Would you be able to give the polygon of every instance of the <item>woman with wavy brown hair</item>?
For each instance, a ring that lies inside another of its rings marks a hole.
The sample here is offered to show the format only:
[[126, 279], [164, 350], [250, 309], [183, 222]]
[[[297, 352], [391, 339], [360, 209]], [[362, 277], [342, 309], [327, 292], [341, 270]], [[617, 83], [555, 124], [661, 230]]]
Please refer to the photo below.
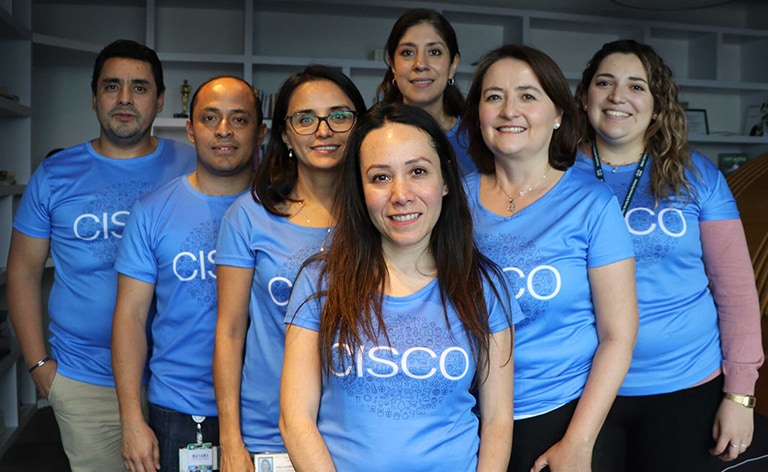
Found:
[[584, 117], [583, 139], [576, 165], [608, 183], [623, 204], [622, 210], [635, 247], [640, 326], [631, 366], [606, 423], [610, 438], [625, 442], [617, 446], [628, 453], [615, 470], [644, 471], [706, 470], [712, 454], [724, 460], [734, 460], [750, 446], [753, 430], [754, 386], [763, 357], [760, 341], [759, 309], [749, 256], [736, 204], [721, 172], [704, 156], [688, 149], [686, 119], [670, 69], [652, 48], [628, 39], [605, 44], [590, 60], [575, 93]]

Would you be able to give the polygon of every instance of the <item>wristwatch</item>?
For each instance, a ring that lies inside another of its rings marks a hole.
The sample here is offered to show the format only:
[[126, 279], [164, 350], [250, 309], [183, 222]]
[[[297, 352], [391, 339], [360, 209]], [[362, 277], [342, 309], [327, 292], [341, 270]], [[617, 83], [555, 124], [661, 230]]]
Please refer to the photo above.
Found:
[[755, 407], [756, 401], [756, 397], [752, 395], [738, 394], [731, 393], [729, 392], [725, 392], [723, 397], [745, 407], [751, 409]]

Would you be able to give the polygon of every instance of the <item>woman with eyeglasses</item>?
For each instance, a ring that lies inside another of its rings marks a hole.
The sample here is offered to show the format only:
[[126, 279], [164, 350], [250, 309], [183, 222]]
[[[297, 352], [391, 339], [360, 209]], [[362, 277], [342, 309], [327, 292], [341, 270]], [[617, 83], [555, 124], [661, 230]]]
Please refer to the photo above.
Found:
[[385, 46], [388, 69], [377, 91], [377, 98], [384, 103], [400, 102], [424, 109], [436, 120], [447, 135], [453, 147], [462, 175], [475, 171], [476, 167], [467, 151], [468, 141], [465, 133], [459, 133], [460, 118], [465, 108], [464, 96], [455, 84], [455, 77], [460, 58], [458, 43], [455, 31], [449, 22], [439, 13], [430, 9], [414, 9], [406, 12], [395, 22]]
[[268, 147], [257, 171], [251, 193], [236, 200], [222, 222], [216, 256], [219, 301], [214, 353], [214, 383], [219, 413], [222, 452], [221, 472], [254, 471], [252, 453], [285, 453], [285, 447], [278, 428], [279, 408], [279, 388], [285, 337], [284, 315], [295, 276], [306, 258], [323, 250], [330, 241], [329, 233], [336, 222], [332, 212], [345, 146], [352, 127], [366, 108], [363, 98], [351, 80], [339, 71], [324, 66], [312, 65], [286, 80], [277, 96]]

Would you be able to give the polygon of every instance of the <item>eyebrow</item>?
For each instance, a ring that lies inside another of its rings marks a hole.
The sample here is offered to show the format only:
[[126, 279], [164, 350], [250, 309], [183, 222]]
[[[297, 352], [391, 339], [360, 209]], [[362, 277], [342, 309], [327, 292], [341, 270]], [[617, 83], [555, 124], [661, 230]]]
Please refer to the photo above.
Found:
[[[515, 91], [534, 91], [544, 95], [544, 93], [542, 90], [535, 86], [531, 85], [522, 85], [514, 88]], [[492, 91], [500, 92], [504, 92], [507, 90], [498, 86], [491, 86], [482, 90], [482, 94]]]
[[[245, 109], [235, 108], [237, 109], [232, 109], [226, 110], [232, 114], [241, 114], [250, 115], [249, 111]], [[203, 112], [208, 112], [221, 113], [224, 111], [220, 108], [214, 107], [206, 107], [201, 110]]]
[[[112, 83], [123, 84], [125, 81], [122, 79], [115, 77], [106, 77], [101, 80], [101, 83]], [[146, 85], [150, 85], [150, 81], [146, 79], [130, 79], [128, 82], [132, 84]]]
[[[331, 112], [340, 111], [352, 111], [351, 107], [344, 105], [339, 105], [328, 108]], [[306, 109], [302, 110], [299, 110], [295, 112], [291, 113], [287, 113], [287, 115], [292, 115], [301, 113], [302, 114], [313, 114], [313, 115], [317, 114], [317, 111], [313, 109]]]
[[[438, 45], [448, 48], [445, 42], [441, 41], [431, 41], [433, 42], [429, 42], [424, 45], [428, 47]], [[417, 47], [417, 44], [412, 42], [406, 42], [398, 44], [398, 47], [405, 47], [403, 46], [412, 47]]]
[[[595, 76], [595, 78], [603, 77], [615, 79], [617, 77], [613, 74], [609, 73], [600, 73]], [[645, 83], [647, 83], [647, 80], [641, 77], [639, 77], [629, 76], [628, 79], [633, 81], [637, 81]]]
[[[412, 165], [421, 162], [426, 162], [431, 164], [431, 161], [425, 157], [420, 156], [407, 160], [404, 165]], [[366, 169], [366, 172], [376, 169], [387, 169], [393, 167], [388, 164], [373, 164]]]

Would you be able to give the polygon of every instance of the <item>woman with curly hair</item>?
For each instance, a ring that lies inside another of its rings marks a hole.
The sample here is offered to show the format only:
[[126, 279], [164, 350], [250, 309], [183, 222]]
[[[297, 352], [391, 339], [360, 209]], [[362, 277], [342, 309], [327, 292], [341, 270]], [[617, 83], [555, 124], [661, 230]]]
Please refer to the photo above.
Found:
[[759, 308], [748, 251], [736, 204], [722, 174], [705, 156], [688, 150], [686, 119], [670, 69], [652, 48], [628, 39], [605, 44], [591, 59], [575, 92], [585, 119], [580, 151], [576, 164], [610, 185], [620, 202], [635, 248], [640, 325], [632, 364], [606, 423], [610, 438], [623, 441], [618, 450], [626, 450], [626, 458], [614, 470], [647, 471], [706, 470], [712, 454], [729, 461], [740, 456], [752, 442], [753, 427], [754, 386], [763, 357], [760, 341]]

